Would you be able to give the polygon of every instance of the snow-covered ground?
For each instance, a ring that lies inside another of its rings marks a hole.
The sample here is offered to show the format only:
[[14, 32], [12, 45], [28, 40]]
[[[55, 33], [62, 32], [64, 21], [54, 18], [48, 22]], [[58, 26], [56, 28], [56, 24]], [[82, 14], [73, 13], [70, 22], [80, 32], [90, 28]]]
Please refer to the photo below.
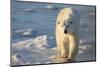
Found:
[[[47, 42], [47, 36], [45, 35], [41, 35], [43, 36], [39, 36], [35, 38], [27, 39], [29, 40], [20, 41], [16, 43], [13, 43], [12, 46], [12, 64], [15, 65], [19, 65], [34, 64], [43, 64], [52, 63], [56, 63], [52, 61], [51, 62], [50, 57], [52, 57], [54, 55], [56, 55], [56, 47], [50, 48], [48, 48], [48, 43], [47, 45], [48, 40]], [[95, 57], [93, 57], [92, 53], [96, 53], [92, 50], [96, 48], [95, 47], [93, 44], [96, 44], [94, 43], [90, 45], [88, 44], [90, 44], [88, 40], [88, 42], [83, 42], [81, 39], [80, 41], [79, 50], [78, 55], [76, 59], [78, 62], [78, 60], [81, 61], [95, 60]], [[88, 53], [88, 57], [87, 55]]]

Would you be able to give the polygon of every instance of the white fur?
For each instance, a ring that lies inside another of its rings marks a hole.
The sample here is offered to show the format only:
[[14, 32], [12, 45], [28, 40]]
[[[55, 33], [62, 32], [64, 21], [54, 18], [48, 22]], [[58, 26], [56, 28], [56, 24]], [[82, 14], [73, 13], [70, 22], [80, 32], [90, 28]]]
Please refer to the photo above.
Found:
[[[65, 8], [63, 9], [59, 12], [59, 13], [57, 17], [56, 24], [56, 33], [55, 31], [56, 36], [57, 50], [57, 56], [63, 57], [67, 57], [69, 59], [74, 59], [76, 57], [78, 50], [78, 37], [79, 25], [80, 19], [78, 18], [80, 18], [77, 12], [77, 11], [74, 10], [70, 8]], [[67, 29], [67, 34], [64, 33], [64, 31], [67, 25], [69, 25], [69, 27]]]

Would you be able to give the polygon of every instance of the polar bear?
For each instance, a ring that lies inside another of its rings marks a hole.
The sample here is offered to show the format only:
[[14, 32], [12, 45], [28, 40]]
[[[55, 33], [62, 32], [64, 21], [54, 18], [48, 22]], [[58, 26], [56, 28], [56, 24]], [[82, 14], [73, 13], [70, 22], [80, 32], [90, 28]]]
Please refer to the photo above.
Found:
[[79, 43], [78, 45], [79, 40], [79, 36], [78, 38], [79, 32], [78, 33], [79, 29], [79, 25], [80, 21], [79, 17], [80, 19], [78, 12], [71, 8], [65, 8], [63, 9], [59, 12], [59, 13], [57, 17], [56, 24], [56, 28], [55, 33], [56, 37], [57, 49], [57, 56], [61, 57], [62, 58], [67, 58], [68, 61], [76, 60], [75, 59], [76, 56], [78, 52]]

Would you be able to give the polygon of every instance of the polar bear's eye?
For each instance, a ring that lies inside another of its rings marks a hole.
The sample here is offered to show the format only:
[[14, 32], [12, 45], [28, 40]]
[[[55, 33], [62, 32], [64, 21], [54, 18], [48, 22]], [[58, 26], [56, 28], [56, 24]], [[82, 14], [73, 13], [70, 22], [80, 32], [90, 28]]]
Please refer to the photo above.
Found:
[[64, 25], [66, 25], [66, 20], [64, 20]]
[[60, 21], [58, 21], [58, 24], [60, 24]]
[[65, 25], [66, 25], [65, 21], [64, 24]]

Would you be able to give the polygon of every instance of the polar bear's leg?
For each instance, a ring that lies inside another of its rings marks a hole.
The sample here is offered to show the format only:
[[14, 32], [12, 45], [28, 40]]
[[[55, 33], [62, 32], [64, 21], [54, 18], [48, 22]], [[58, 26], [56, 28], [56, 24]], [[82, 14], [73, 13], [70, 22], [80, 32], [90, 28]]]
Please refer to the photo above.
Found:
[[60, 57], [61, 55], [61, 47], [59, 43], [57, 46], [57, 57]]
[[64, 39], [61, 44], [61, 57], [63, 58], [67, 58], [68, 56], [68, 47], [67, 49], [68, 45], [67, 47], [66, 42], [64, 42]]
[[69, 35], [69, 54], [68, 59], [73, 60], [74, 60], [76, 55], [78, 51], [78, 45], [76, 41], [77, 40], [75, 36], [76, 35]]
[[61, 55], [61, 47], [59, 38], [59, 34], [57, 35], [56, 33], [56, 38], [57, 50], [57, 57], [60, 57]]
[[57, 37], [56, 39], [57, 43], [57, 57], [64, 57], [62, 58], [67, 57], [68, 57], [68, 53], [67, 52], [66, 47], [63, 40], [62, 39]]
[[61, 57], [66, 57], [67, 56], [64, 44], [62, 42], [61, 44]]

